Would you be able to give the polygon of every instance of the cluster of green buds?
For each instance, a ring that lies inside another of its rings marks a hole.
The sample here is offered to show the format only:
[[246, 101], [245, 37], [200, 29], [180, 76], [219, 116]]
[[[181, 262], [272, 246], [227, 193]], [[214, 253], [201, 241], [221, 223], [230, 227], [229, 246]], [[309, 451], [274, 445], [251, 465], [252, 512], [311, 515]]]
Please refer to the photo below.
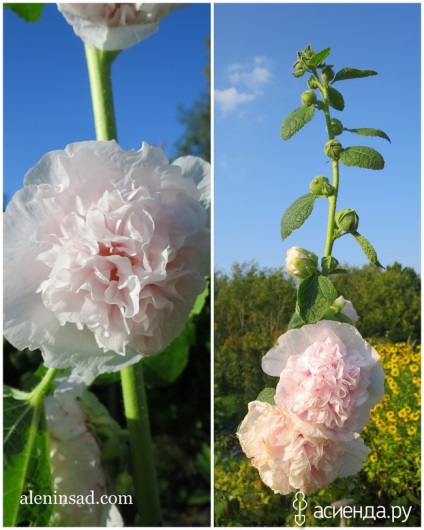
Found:
[[357, 231], [359, 223], [359, 217], [354, 209], [346, 208], [336, 213], [335, 218], [335, 222], [336, 226], [339, 231], [343, 231], [349, 233], [353, 233]]
[[303, 52], [297, 52], [297, 56], [298, 58], [294, 64], [293, 63], [293, 67], [296, 71], [292, 74], [296, 77], [302, 77], [307, 70], [308, 72], [308, 61], [313, 57], [315, 53], [310, 45], [308, 45]]
[[334, 187], [329, 183], [329, 179], [324, 176], [317, 176], [310, 182], [309, 186], [310, 190], [314, 195], [328, 197], [332, 196], [334, 193]]
[[286, 254], [286, 271], [300, 281], [317, 272], [318, 268], [318, 256], [315, 254], [307, 250], [300, 247], [291, 247]]

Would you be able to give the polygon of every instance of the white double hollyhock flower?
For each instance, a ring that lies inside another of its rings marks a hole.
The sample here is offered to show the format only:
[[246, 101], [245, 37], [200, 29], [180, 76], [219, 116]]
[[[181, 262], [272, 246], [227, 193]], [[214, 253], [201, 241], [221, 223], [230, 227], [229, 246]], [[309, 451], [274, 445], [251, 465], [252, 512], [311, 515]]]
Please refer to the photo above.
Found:
[[258, 470], [263, 481], [277, 493], [286, 494], [298, 490], [308, 494], [328, 485], [337, 478], [350, 476], [360, 471], [368, 452], [360, 436], [360, 432], [369, 420], [370, 409], [383, 398], [384, 390], [384, 372], [377, 353], [361, 336], [355, 327], [349, 324], [325, 320], [314, 324], [291, 330], [280, 337], [275, 345], [262, 359], [263, 370], [269, 375], [279, 377], [273, 404], [256, 401], [250, 403], [248, 413], [237, 432], [242, 449]]
[[101, 50], [119, 50], [127, 48], [149, 37], [158, 30], [159, 22], [175, 9], [183, 6], [186, 4], [169, 3], [59, 3], [58, 7], [68, 23], [72, 25], [75, 32], [84, 42], [89, 47], [95, 47]]
[[197, 297], [205, 287], [204, 276], [209, 274], [210, 231], [209, 227], [210, 165], [197, 157], [181, 157], [171, 165], [161, 149], [143, 145], [140, 151], [125, 151], [113, 141], [71, 143], [64, 151], [51, 151], [26, 175], [23, 189], [19, 190], [8, 205], [4, 218], [4, 334], [17, 349], [41, 349], [46, 366], [54, 368], [73, 368], [76, 373], [95, 376], [100, 373], [116, 371], [146, 355], [158, 354], [180, 334]]
[[330, 433], [342, 429], [346, 431], [360, 433], [369, 420], [370, 409], [382, 399], [384, 392], [384, 372], [380, 362], [378, 353], [364, 340], [356, 328], [349, 324], [331, 321], [321, 321], [315, 324], [306, 325], [299, 329], [291, 330], [281, 336], [275, 345], [265, 356], [262, 361], [262, 366], [265, 373], [279, 378], [275, 399], [276, 404], [287, 411], [289, 415]]
[[237, 434], [242, 448], [246, 455], [258, 470], [263, 482], [276, 493], [285, 494], [299, 490], [306, 495], [328, 485], [337, 478], [350, 476], [360, 471], [364, 460], [369, 452], [359, 435], [352, 434], [348, 439], [333, 439], [320, 436], [319, 431], [310, 433], [310, 426], [290, 416], [277, 406], [258, 401], [249, 403], [248, 413], [239, 428]]

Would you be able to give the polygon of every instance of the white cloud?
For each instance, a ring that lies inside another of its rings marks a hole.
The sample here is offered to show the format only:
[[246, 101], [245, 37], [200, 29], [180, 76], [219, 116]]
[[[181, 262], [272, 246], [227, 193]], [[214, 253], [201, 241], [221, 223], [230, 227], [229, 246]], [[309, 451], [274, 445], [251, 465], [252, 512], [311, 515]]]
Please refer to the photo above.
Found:
[[268, 62], [265, 57], [256, 56], [251, 63], [245, 64], [236, 63], [230, 64], [227, 68], [227, 77], [232, 87], [225, 89], [215, 89], [215, 100], [222, 114], [225, 115], [235, 110], [239, 105], [251, 102], [263, 93], [263, 86], [269, 82], [272, 76], [271, 72], [267, 64]]
[[232, 87], [227, 89], [222, 90], [216, 89], [214, 92], [215, 100], [219, 106], [221, 111], [224, 116], [237, 108], [240, 104], [252, 101], [257, 97], [253, 94], [242, 93], [238, 92], [236, 88]]

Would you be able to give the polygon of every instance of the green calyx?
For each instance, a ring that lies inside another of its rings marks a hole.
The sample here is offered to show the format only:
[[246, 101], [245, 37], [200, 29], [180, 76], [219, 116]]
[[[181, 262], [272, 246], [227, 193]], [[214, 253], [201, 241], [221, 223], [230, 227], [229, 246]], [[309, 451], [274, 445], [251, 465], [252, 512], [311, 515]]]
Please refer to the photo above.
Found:
[[308, 80], [308, 86], [312, 89], [317, 89], [319, 86], [317, 81], [315, 77], [312, 75]]
[[314, 195], [328, 197], [334, 194], [334, 187], [329, 183], [329, 179], [324, 176], [317, 176], [310, 182], [309, 186], [310, 190]]
[[335, 136], [340, 135], [343, 131], [344, 128], [342, 122], [339, 120], [335, 118], [332, 118], [331, 120], [331, 124], [333, 133]]
[[315, 93], [314, 90], [310, 89], [301, 94], [301, 101], [303, 106], [309, 106], [313, 105], [317, 102], [317, 98]]
[[335, 222], [338, 229], [345, 232], [350, 233], [356, 232], [358, 228], [359, 222], [359, 217], [354, 209], [345, 208], [347, 209], [343, 209], [336, 213], [335, 218]]
[[333, 139], [328, 141], [327, 141], [324, 147], [324, 151], [326, 155], [330, 158], [334, 160], [339, 160], [340, 156], [341, 153], [343, 149], [341, 143], [337, 140]]
[[322, 71], [321, 76], [324, 83], [328, 85], [333, 79], [335, 74], [334, 73], [334, 72], [330, 66], [325, 66]]

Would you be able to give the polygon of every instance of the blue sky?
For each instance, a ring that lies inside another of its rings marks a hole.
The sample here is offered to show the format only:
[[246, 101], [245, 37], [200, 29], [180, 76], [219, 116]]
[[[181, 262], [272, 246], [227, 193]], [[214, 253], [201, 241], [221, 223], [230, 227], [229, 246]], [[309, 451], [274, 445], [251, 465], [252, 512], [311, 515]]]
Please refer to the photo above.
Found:
[[[9, 200], [17, 189], [22, 188], [24, 175], [48, 151], [65, 148], [71, 142], [95, 139], [89, 84], [83, 44], [58, 10], [56, 4], [46, 4], [41, 19], [35, 24], [25, 22], [8, 9], [4, 9], [3, 73], [4, 87], [4, 193]], [[175, 143], [185, 128], [178, 120], [178, 105], [190, 108], [206, 88], [204, 69], [209, 56], [204, 42], [210, 34], [210, 4], [192, 4], [173, 12], [161, 22], [157, 33], [138, 44], [121, 52], [112, 66], [112, 73], [119, 144], [123, 147], [139, 149], [143, 140], [153, 145], [161, 145], [170, 159], [175, 155]]]
[[[348, 128], [369, 127], [385, 130], [393, 142], [346, 133], [338, 137], [344, 146], [365, 145], [375, 148], [383, 155], [386, 164], [382, 172], [342, 166], [338, 208], [356, 208], [360, 219], [359, 230], [375, 246], [382, 265], [391, 265], [396, 261], [420, 271], [420, 64], [420, 4], [215, 4], [215, 72], [215, 268], [229, 273], [233, 262], [255, 261], [264, 267], [283, 267], [286, 250], [292, 246], [301, 246], [323, 256], [328, 201], [318, 200], [311, 217], [283, 243], [280, 236], [280, 223], [283, 212], [296, 199], [309, 191], [308, 186], [313, 177], [320, 174], [331, 177], [331, 169], [322, 148], [327, 138], [322, 112], [288, 141], [281, 140], [279, 133], [282, 120], [300, 104], [300, 94], [307, 89], [307, 76], [297, 79], [292, 75], [296, 52], [311, 44], [316, 52], [330, 46], [331, 53], [327, 61], [338, 70], [345, 66], [378, 71], [378, 76], [361, 79], [341, 81], [334, 86], [345, 96], [345, 111], [332, 113]], [[335, 242], [333, 255], [341, 262], [357, 267], [368, 262], [353, 237], [345, 237]]]

